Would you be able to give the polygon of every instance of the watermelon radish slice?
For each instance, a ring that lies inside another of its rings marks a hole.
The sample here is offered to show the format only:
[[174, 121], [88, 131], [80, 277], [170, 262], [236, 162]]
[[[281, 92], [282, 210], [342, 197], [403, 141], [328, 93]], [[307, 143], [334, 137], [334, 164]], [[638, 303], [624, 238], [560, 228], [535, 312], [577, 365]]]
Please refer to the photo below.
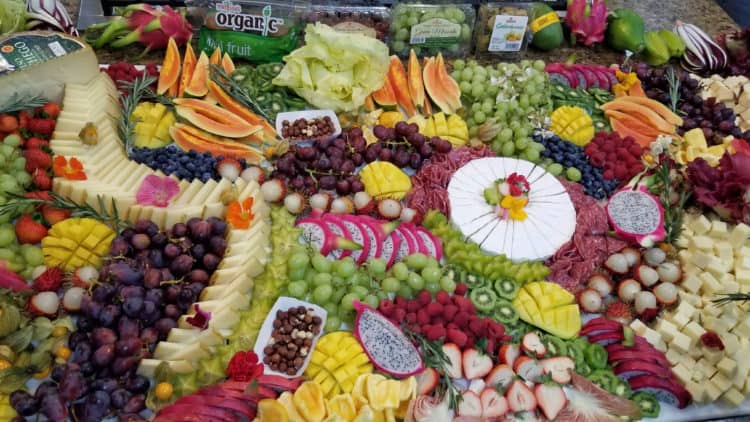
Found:
[[344, 225], [352, 240], [362, 246], [362, 250], [356, 250], [351, 252], [351, 256], [358, 265], [365, 262], [370, 252], [371, 246], [370, 235], [365, 230], [355, 217], [347, 215], [332, 216], [329, 214], [324, 218], [339, 218], [341, 223]]
[[592, 66], [588, 68], [597, 76], [599, 83], [598, 83], [600, 88], [610, 91], [611, 87], [611, 81], [604, 70], [603, 71], [601, 66]]
[[352, 250], [361, 249], [361, 246], [342, 236], [337, 235], [332, 232], [329, 225], [320, 219], [308, 218], [298, 220], [296, 226], [302, 228], [303, 232], [301, 236], [302, 243], [309, 243], [319, 251], [323, 255], [328, 255], [332, 251], [338, 249]]
[[649, 375], [641, 375], [630, 379], [629, 382], [633, 392], [644, 391], [654, 394], [659, 401], [664, 402], [681, 409], [688, 405], [692, 398], [689, 392], [673, 378], [667, 379], [653, 377]]
[[617, 366], [623, 364], [633, 361], [640, 361], [658, 365], [665, 368], [671, 367], [671, 364], [666, 359], [664, 355], [659, 352], [649, 351], [619, 351], [609, 354], [608, 359], [613, 366]]
[[598, 78], [593, 71], [590, 70], [587, 66], [581, 65], [574, 65], [573, 68], [574, 71], [580, 72], [584, 75], [586, 82], [586, 88], [600, 88]]

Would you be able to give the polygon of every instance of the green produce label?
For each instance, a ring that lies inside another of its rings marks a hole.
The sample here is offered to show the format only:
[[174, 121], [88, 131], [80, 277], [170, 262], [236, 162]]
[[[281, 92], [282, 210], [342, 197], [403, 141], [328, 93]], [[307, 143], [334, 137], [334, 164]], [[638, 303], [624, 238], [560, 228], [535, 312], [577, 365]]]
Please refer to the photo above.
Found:
[[412, 26], [411, 29], [410, 44], [417, 44], [429, 47], [445, 47], [459, 42], [461, 31], [461, 25], [442, 18], [433, 18]]
[[84, 48], [84, 44], [77, 41], [58, 34], [25, 34], [10, 37], [0, 42], [0, 75], [26, 69]]

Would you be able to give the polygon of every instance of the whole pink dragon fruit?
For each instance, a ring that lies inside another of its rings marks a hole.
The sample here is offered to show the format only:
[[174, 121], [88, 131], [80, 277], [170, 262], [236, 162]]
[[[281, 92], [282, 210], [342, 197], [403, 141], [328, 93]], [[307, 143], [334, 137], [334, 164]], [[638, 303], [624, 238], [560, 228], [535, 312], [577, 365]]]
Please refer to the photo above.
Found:
[[96, 49], [107, 45], [114, 48], [123, 47], [137, 42], [142, 44], [146, 47], [146, 51], [166, 48], [170, 36], [179, 45], [185, 45], [192, 35], [192, 27], [182, 14], [168, 6], [159, 9], [147, 4], [132, 4], [123, 9], [121, 16], [107, 22], [90, 26], [86, 31], [88, 35], [95, 31], [103, 30], [97, 38], [92, 39], [87, 37]]
[[604, 40], [605, 31], [607, 23], [607, 8], [604, 0], [595, 0], [589, 5], [586, 0], [569, 0], [565, 22], [571, 30], [571, 43], [575, 45], [576, 39], [581, 40], [585, 46], [589, 46], [593, 44]]

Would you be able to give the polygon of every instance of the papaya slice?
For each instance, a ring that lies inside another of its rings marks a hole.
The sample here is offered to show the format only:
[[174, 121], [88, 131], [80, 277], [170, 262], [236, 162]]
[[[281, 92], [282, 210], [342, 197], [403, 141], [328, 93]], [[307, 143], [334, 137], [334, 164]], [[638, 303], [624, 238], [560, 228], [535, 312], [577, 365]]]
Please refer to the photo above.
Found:
[[646, 135], [628, 127], [625, 123], [615, 118], [610, 118], [610, 125], [614, 131], [618, 133], [622, 137], [630, 136], [643, 148], [650, 148], [650, 144], [656, 138], [651, 136]]
[[261, 130], [245, 138], [237, 139], [241, 142], [256, 143], [260, 144], [268, 142], [275, 142], [278, 138], [275, 128], [264, 118], [254, 113], [235, 100], [218, 85], [214, 81], [209, 81], [209, 88], [212, 95], [224, 109], [228, 110], [238, 116], [250, 125], [261, 126]]
[[658, 101], [649, 98], [644, 96], [635, 96], [631, 95], [617, 98], [615, 101], [619, 102], [622, 101], [627, 101], [647, 107], [654, 111], [659, 115], [667, 122], [676, 126], [681, 126], [683, 123], [683, 119], [670, 110], [667, 106]]
[[383, 86], [379, 89], [375, 91], [371, 94], [374, 101], [383, 108], [390, 109], [397, 107], [397, 101], [396, 96], [391, 83], [388, 76], [386, 75]]
[[172, 86], [177, 84], [180, 74], [181, 61], [179, 49], [174, 39], [170, 37], [168, 42], [164, 60], [160, 72], [157, 84], [157, 94], [161, 95], [167, 92]]
[[192, 97], [204, 97], [208, 92], [207, 82], [209, 78], [209, 57], [202, 51], [193, 70], [193, 74], [191, 76], [190, 81], [185, 88], [184, 93], [185, 94]]
[[209, 62], [210, 65], [217, 65], [221, 66], [222, 62], [222, 53], [219, 47], [216, 47], [210, 57]]
[[406, 71], [402, 62], [397, 56], [392, 55], [388, 74], [388, 78], [390, 82], [396, 97], [398, 103], [404, 110], [409, 117], [410, 117], [418, 113], [410, 95]]
[[194, 51], [191, 44], [188, 42], [186, 46], [185, 54], [184, 56], [177, 96], [182, 97], [184, 94], [185, 88], [189, 83], [192, 77], [195, 68], [197, 63], [197, 59]]
[[408, 81], [409, 91], [414, 105], [418, 108], [422, 109], [425, 101], [425, 93], [421, 66], [413, 49], [410, 52], [408, 67]]
[[442, 89], [445, 94], [445, 98], [454, 110], [458, 110], [462, 107], [461, 98], [461, 92], [458, 83], [451, 77], [446, 68], [442, 54], [439, 52], [436, 60], [436, 70], [439, 80], [442, 85]]
[[235, 65], [232, 60], [228, 53], [224, 53], [224, 54], [221, 61], [221, 65], [225, 72], [229, 75], [231, 75], [235, 70]]
[[676, 129], [675, 126], [669, 123], [652, 109], [646, 106], [622, 99], [623, 97], [619, 97], [614, 100], [599, 106], [604, 111], [612, 111], [610, 110], [620, 111], [626, 114], [633, 115], [639, 115], [651, 126], [661, 132], [668, 134], [674, 134]]
[[263, 129], [260, 125], [251, 125], [246, 122], [239, 116], [230, 111], [215, 105], [208, 101], [196, 99], [175, 99], [175, 110], [178, 116], [188, 121], [199, 128], [216, 135], [232, 138], [238, 138], [245, 137]]
[[629, 128], [645, 135], [654, 137], [658, 136], [661, 132], [646, 123], [638, 117], [614, 110], [605, 111], [605, 116], [616, 119], [626, 124]]
[[239, 143], [217, 137], [192, 126], [180, 123], [177, 123], [170, 128], [170, 135], [177, 145], [184, 151], [194, 150], [201, 153], [208, 152], [216, 156], [220, 155], [237, 159], [244, 158], [247, 162], [256, 164], [260, 162], [262, 158], [262, 154], [252, 147]]
[[423, 80], [425, 89], [430, 98], [440, 110], [446, 113], [452, 114], [456, 111], [446, 97], [441, 85], [440, 79], [438, 75], [436, 62], [436, 58], [427, 58], [424, 66], [423, 67]]

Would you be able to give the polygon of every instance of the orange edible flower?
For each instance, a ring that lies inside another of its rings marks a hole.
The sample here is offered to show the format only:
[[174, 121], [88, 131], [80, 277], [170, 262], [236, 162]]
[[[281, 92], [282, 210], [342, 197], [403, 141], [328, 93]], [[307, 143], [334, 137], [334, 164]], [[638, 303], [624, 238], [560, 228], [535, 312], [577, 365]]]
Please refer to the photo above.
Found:
[[254, 215], [251, 210], [253, 205], [253, 198], [250, 197], [241, 202], [235, 201], [228, 206], [227, 215], [227, 221], [234, 229], [248, 229], [254, 218]]
[[55, 156], [53, 163], [53, 171], [56, 176], [71, 180], [86, 180], [87, 177], [82, 164], [77, 158], [73, 157], [68, 160], [63, 156]]

